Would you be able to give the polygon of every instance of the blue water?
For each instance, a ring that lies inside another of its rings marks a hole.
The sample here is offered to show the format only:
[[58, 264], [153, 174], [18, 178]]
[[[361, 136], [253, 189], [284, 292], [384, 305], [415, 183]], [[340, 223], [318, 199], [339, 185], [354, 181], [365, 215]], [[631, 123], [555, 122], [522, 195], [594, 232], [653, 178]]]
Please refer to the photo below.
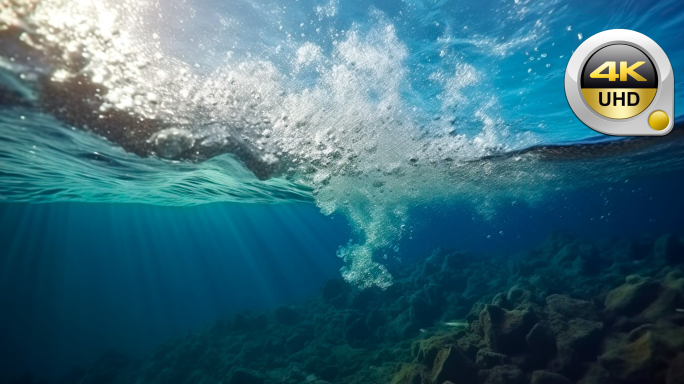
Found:
[[[480, 157], [536, 146], [598, 139], [598, 134], [581, 123], [568, 107], [563, 88], [564, 70], [573, 51], [588, 37], [605, 29], [633, 29], [654, 39], [668, 55], [675, 73], [684, 72], [684, 4], [678, 1], [350, 1], [94, 1], [43, 1], [35, 12], [16, 16], [23, 1], [0, 11], [0, 28], [17, 17], [48, 36], [59, 50], [89, 52], [92, 63], [83, 71], [109, 88], [108, 108], [165, 119], [196, 140], [215, 141], [234, 134], [260, 150], [258, 154], [294, 164], [267, 180], [260, 180], [229, 152], [202, 162], [141, 158], [91, 132], [62, 123], [49, 112], [30, 106], [0, 106], [0, 307], [1, 318], [0, 381], [28, 370], [40, 378], [54, 378], [112, 348], [140, 358], [166, 339], [193, 331], [237, 310], [271, 308], [315, 294], [327, 279], [341, 275], [357, 287], [391, 286], [393, 266], [426, 257], [438, 246], [500, 255], [530, 248], [557, 230], [597, 239], [681, 233], [684, 202], [679, 195], [684, 167], [681, 145], [666, 145], [617, 156], [550, 162], [531, 156], [479, 161]], [[42, 89], [31, 80], [31, 71], [56, 71], [52, 67], [27, 70], [28, 62], [0, 50], [0, 85], [35, 99]], [[679, 122], [684, 110], [684, 79], [676, 77], [675, 116]], [[54, 72], [55, 79], [74, 74]], [[75, 27], [87, 25], [90, 35]]]
[[146, 205], [118, 205], [62, 203], [38, 205], [1, 204], [0, 265], [0, 306], [7, 315], [1, 319], [0, 379], [28, 371], [39, 377], [56, 377], [77, 364], [90, 363], [107, 350], [114, 349], [139, 358], [170, 337], [176, 337], [209, 324], [219, 318], [241, 310], [260, 310], [275, 307], [285, 302], [297, 302], [312, 294], [328, 279], [337, 275], [342, 262], [334, 256], [337, 246], [349, 238], [349, 230], [343, 220], [322, 217], [312, 205], [247, 206], [232, 204], [216, 204], [187, 208], [162, 208]]
[[[338, 276], [342, 262], [334, 255], [337, 247], [352, 235], [343, 217], [325, 217], [309, 204], [249, 205], [217, 203], [185, 208], [156, 207], [151, 205], [58, 203], [34, 205], [0, 204], [0, 278], [0, 306], [7, 315], [0, 320], [0, 337], [5, 341], [0, 348], [2, 380], [29, 371], [36, 377], [57, 378], [76, 365], [87, 366], [111, 348], [132, 357], [143, 357], [162, 342], [208, 326], [215, 320], [241, 310], [267, 310], [284, 303], [296, 303], [317, 292], [327, 279]], [[624, 238], [684, 232], [679, 213], [684, 212], [684, 201], [680, 197], [682, 172], [659, 177], [617, 182], [577, 191], [560, 191], [540, 206], [514, 205], [500, 210], [492, 219], [483, 220], [472, 206], [464, 204], [438, 209], [417, 206], [417, 219], [411, 226], [412, 237], [402, 241], [387, 263], [409, 264], [429, 255], [437, 247], [464, 249], [489, 255], [505, 255], [526, 250], [544, 240], [550, 229], [599, 241], [609, 237]]]

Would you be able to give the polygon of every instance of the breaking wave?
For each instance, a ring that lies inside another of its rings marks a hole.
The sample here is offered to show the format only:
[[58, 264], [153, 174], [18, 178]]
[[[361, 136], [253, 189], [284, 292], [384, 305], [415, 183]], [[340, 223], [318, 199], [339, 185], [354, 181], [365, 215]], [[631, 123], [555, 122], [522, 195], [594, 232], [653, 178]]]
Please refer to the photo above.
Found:
[[[542, 161], [535, 151], [500, 156], [534, 146], [586, 139], [595, 133], [578, 123], [567, 106], [561, 84], [566, 62], [584, 37], [605, 29], [649, 25], [664, 9], [684, 14], [676, 3], [635, 4], [591, 23], [580, 20], [601, 6], [571, 5], [561, 1], [422, 1], [391, 4], [376, 2], [299, 1], [291, 4], [255, 1], [209, 2], [190, 6], [186, 1], [1, 0], [0, 29], [5, 35], [0, 52], [1, 84], [21, 95], [29, 104], [0, 110], [0, 198], [9, 201], [53, 202], [58, 201], [114, 202], [183, 205], [222, 201], [261, 202], [314, 201], [324, 214], [340, 213], [349, 219], [359, 238], [340, 248], [338, 255], [345, 260], [344, 277], [360, 287], [390, 286], [393, 278], [377, 258], [406, 235], [412, 208], [426, 204], [447, 204], [455, 199], [471, 201], [485, 217], [494, 215], [499, 205], [518, 201], [539, 202], [552, 191], [681, 167], [681, 157], [645, 151], [607, 160]], [[145, 139], [154, 156], [143, 159], [98, 136], [62, 123], [30, 102], [40, 98], [42, 80], [57, 87], [81, 76], [98, 86], [99, 113], [122, 111], [142, 120], [163, 120], [166, 126]], [[221, 148], [228, 142], [238, 142], [275, 170], [267, 180], [260, 180], [229, 152], [200, 162], [173, 159], [189, 148]], [[682, 50], [663, 46], [676, 67]], [[16, 46], [30, 45], [41, 57], [25, 56]], [[663, 27], [643, 31], [655, 39], [666, 34]]]

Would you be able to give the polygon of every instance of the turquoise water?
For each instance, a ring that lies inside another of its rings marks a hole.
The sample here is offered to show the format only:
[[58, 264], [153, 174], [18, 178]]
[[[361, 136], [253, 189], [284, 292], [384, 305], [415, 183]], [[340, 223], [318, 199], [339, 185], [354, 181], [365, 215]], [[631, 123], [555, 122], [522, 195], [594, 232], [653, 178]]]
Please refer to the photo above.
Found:
[[[537, 153], [514, 154], [539, 145], [589, 143], [607, 140], [581, 123], [568, 107], [563, 88], [564, 68], [573, 52], [587, 37], [606, 29], [625, 28], [647, 34], [666, 51], [676, 74], [684, 69], [684, 5], [677, 1], [352, 1], [75, 1], [53, 0], [37, 2], [15, 0], [0, 11], [0, 31], [19, 26], [34, 38], [42, 37], [41, 60], [28, 60], [5, 35], [0, 36], [0, 92], [20, 93], [22, 102], [0, 105], [0, 198], [4, 231], [2, 283], [21, 292], [9, 308], [19, 308], [25, 300], [38, 308], [8, 320], [7, 328], [25, 325], [13, 341], [24, 353], [3, 352], [8, 359], [48, 377], [113, 346], [141, 356], [164, 338], [184, 333], [242, 308], [269, 308], [314, 293], [328, 278], [340, 275], [354, 287], [386, 289], [394, 284], [392, 265], [422, 258], [439, 245], [501, 253], [533, 246], [555, 229], [598, 238], [679, 231], [682, 207], [677, 198], [684, 161], [679, 139], [613, 156], [584, 155], [550, 161]], [[143, 158], [93, 132], [94, 127], [73, 127], [58, 118], [60, 111], [41, 108], [42, 77], [59, 89], [80, 73], [105, 89], [97, 114], [114, 111], [166, 122], [166, 133], [204, 149], [235, 139], [279, 171], [259, 179], [237, 154], [227, 151], [202, 161], [179, 160], [167, 155], [174, 144], [156, 133], [147, 139], [155, 151]], [[72, 280], [80, 280], [77, 291], [92, 289], [92, 297], [78, 301], [58, 300], [46, 293]], [[36, 318], [57, 316], [60, 311], [76, 313], [93, 327], [62, 319], [63, 336]], [[675, 120], [684, 112], [684, 82], [676, 77]], [[108, 259], [130, 282], [104, 279]], [[136, 295], [129, 290], [141, 291], [142, 298], [130, 312], [119, 310]], [[153, 270], [166, 264], [163, 281], [145, 280]], [[67, 339], [79, 340], [67, 355], [55, 359]], [[43, 356], [39, 340], [55, 336]], [[248, 301], [241, 290], [264, 293]], [[95, 315], [85, 315], [96, 302], [103, 306]], [[160, 321], [164, 316], [179, 316], [178, 322]], [[51, 268], [74, 271], [60, 277]], [[50, 277], [39, 290], [40, 273]], [[44, 309], [53, 298], [55, 309]], [[105, 337], [102, 328], [115, 329]]]

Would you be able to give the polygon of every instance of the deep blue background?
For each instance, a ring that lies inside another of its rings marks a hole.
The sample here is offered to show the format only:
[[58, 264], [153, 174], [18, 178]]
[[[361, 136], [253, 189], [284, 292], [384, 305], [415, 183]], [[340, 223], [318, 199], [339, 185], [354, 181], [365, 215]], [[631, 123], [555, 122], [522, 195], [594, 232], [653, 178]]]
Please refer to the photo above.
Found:
[[[542, 200], [530, 203], [521, 199], [501, 201], [494, 207], [496, 211], [493, 216], [487, 217], [479, 213], [474, 204], [466, 201], [445, 206], [424, 206], [415, 208], [410, 226], [413, 230], [412, 239], [404, 238], [398, 253], [404, 263], [410, 263], [419, 258], [428, 256], [436, 247], [441, 247], [473, 251], [494, 256], [499, 255], [504, 256], [536, 246], [545, 240], [548, 235], [555, 231], [596, 241], [611, 238], [632, 238], [660, 236], [667, 233], [684, 234], [684, 171], [672, 171], [653, 175], [634, 178], [620, 178], [608, 183], [598, 183], [590, 187], [572, 189], [564, 188], [548, 194]], [[671, 156], [682, 156], [673, 152]]]
[[35, 205], [17, 204], [0, 204], [0, 362], [0, 380], [22, 371], [30, 371], [40, 378], [62, 374], [74, 364], [87, 364], [112, 347], [132, 356], [139, 356], [169, 337], [181, 335], [237, 310], [271, 308], [281, 303], [298, 300], [313, 293], [329, 278], [337, 274], [342, 262], [335, 256], [336, 247], [349, 239], [348, 227], [342, 220], [321, 215], [313, 205], [291, 204], [276, 205], [232, 204], [215, 204], [184, 208], [171, 208], [145, 205], [64, 203]]

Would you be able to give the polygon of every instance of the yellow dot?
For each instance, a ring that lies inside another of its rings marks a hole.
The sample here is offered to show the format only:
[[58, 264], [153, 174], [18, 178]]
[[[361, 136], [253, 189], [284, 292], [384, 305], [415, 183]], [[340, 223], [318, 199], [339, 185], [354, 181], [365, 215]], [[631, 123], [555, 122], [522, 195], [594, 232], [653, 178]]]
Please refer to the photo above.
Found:
[[661, 111], [654, 111], [649, 117], [649, 124], [652, 129], [657, 130], [662, 130], [666, 128], [669, 124], [669, 117], [665, 112]]

